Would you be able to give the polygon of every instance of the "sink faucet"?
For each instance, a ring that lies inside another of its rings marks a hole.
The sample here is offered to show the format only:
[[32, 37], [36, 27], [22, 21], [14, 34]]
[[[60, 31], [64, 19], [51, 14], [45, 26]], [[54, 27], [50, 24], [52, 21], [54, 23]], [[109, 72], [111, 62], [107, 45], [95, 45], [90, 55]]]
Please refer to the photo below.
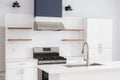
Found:
[[[81, 52], [84, 57], [84, 61], [86, 61], [86, 66], [89, 66], [89, 47], [87, 42], [84, 42], [83, 44], [82, 51], [83, 52]], [[85, 44], [87, 48], [86, 51], [87, 49], [86, 55], [85, 52]]]

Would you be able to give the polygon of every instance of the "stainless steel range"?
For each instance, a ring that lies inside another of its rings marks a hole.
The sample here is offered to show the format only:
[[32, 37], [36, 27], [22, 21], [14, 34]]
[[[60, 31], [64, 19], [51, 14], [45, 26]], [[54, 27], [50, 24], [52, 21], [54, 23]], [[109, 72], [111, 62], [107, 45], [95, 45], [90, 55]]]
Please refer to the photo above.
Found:
[[38, 64], [61, 64], [66, 63], [66, 58], [65, 58], [61, 56], [59, 56], [59, 48], [57, 47], [37, 47], [33, 48], [33, 57], [37, 59], [38, 59]]

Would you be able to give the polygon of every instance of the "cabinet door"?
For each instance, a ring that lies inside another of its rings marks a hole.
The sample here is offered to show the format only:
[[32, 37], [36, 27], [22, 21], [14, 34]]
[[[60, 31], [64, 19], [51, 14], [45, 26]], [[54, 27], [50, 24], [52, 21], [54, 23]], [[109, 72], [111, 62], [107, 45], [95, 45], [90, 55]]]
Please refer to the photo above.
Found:
[[93, 62], [99, 62], [97, 63], [101, 62], [99, 63], [104, 62], [108, 62], [112, 61], [112, 48], [103, 48], [102, 51], [99, 51], [99, 49], [89, 49], [90, 60]]
[[21, 69], [10, 69], [6, 70], [6, 80], [22, 80], [21, 71]]
[[101, 19], [89, 18], [91, 19], [87, 19], [87, 40], [89, 44], [90, 47], [93, 48], [91, 47], [96, 47], [100, 44], [102, 44], [103, 47], [112, 47], [112, 20], [110, 19]]
[[23, 73], [22, 71], [23, 76], [23, 80], [37, 80], [37, 68], [27, 68], [25, 69], [24, 69]]
[[99, 27], [98, 22], [96, 19], [87, 19], [87, 41], [89, 45], [90, 48], [97, 48], [99, 43], [99, 38], [98, 33], [99, 35], [98, 31], [99, 33], [98, 25]]
[[110, 19], [98, 19], [98, 23], [96, 24], [100, 25], [98, 27], [99, 31], [98, 29], [98, 33], [99, 39], [98, 37], [99, 40], [99, 44], [102, 44], [102, 47], [107, 47], [105, 48], [110, 47], [112, 47], [112, 20]]
[[89, 51], [90, 61], [95, 62], [100, 62], [100, 56], [99, 52], [97, 48], [93, 48], [95, 49], [89, 49]]
[[89, 18], [91, 19], [87, 19], [87, 41], [89, 45], [90, 49], [90, 57], [91, 55], [93, 59], [96, 63], [96, 61], [100, 62], [111, 61], [112, 59], [112, 20], [110, 19], [101, 19]]
[[108, 62], [112, 61], [112, 48], [103, 48], [100, 54], [100, 58], [101, 62]]

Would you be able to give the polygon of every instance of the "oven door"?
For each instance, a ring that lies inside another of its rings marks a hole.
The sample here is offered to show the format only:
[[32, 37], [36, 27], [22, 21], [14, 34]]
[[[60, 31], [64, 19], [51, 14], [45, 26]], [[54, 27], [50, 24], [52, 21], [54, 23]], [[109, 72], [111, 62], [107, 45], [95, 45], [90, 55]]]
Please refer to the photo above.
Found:
[[38, 70], [38, 80], [50, 80], [48, 79], [49, 77], [48, 73], [46, 73], [46, 72], [39, 69]]
[[42, 80], [48, 80], [48, 73], [47, 73], [44, 71], [42, 71]]

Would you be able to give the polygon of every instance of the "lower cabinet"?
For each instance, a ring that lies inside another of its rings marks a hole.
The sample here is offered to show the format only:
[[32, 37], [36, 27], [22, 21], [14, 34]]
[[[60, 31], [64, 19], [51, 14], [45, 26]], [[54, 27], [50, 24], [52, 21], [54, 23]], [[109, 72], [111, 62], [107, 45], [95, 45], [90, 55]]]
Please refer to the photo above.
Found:
[[9, 80], [22, 80], [22, 74], [23, 76], [22, 71], [22, 69], [8, 69], [6, 75], [6, 79]]
[[37, 76], [36, 78], [37, 74], [37, 68], [26, 68], [22, 69], [9, 69], [7, 70], [6, 79], [9, 80], [37, 80]]
[[112, 48], [106, 48], [102, 49], [102, 51], [97, 50], [99, 49], [94, 48], [93, 49], [89, 49], [90, 60], [94, 62], [101, 62], [99, 63], [104, 62], [108, 62], [112, 61]]
[[6, 64], [6, 68], [7, 66], [6, 71], [6, 80], [37, 80], [37, 61], [29, 62], [31, 61], [27, 62], [10, 62]]
[[25, 80], [37, 80], [37, 68], [26, 68], [28, 69], [24, 69], [23, 72], [22, 79]]

